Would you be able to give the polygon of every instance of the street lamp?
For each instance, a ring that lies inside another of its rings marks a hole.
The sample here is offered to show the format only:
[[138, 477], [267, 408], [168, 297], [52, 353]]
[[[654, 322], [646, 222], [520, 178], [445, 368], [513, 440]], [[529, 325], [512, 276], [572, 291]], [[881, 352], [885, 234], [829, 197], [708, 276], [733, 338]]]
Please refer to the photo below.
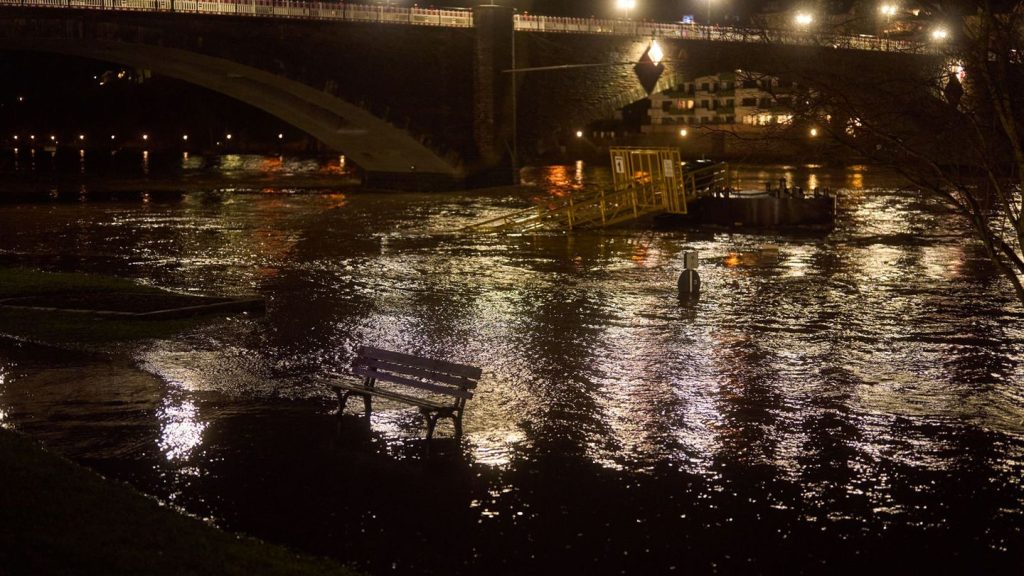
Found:
[[798, 12], [795, 16], [794, 20], [797, 26], [804, 28], [809, 27], [813, 22], [813, 17], [810, 13], [806, 12]]
[[945, 41], [948, 37], [948, 32], [946, 28], [942, 27], [939, 27], [932, 30], [931, 35], [932, 40], [936, 42], [941, 42]]
[[635, 9], [636, 5], [636, 0], [616, 0], [616, 5], [617, 9], [624, 12], [625, 19], [629, 19], [629, 11]]
[[898, 10], [898, 5], [887, 3], [881, 5], [879, 9], [880, 14], [885, 17], [885, 25], [882, 31], [887, 37], [891, 23], [892, 17], [895, 16]]

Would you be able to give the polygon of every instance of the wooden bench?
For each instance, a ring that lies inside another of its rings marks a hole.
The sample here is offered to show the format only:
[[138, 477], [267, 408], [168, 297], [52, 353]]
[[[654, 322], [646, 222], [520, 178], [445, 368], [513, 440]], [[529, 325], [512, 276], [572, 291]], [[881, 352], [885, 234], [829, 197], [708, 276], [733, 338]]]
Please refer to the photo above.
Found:
[[[363, 378], [362, 383], [339, 381], [332, 381], [330, 385], [338, 396], [339, 406], [339, 415], [344, 411], [348, 398], [352, 395], [363, 396], [366, 417], [371, 414], [371, 398], [376, 396], [416, 406], [427, 421], [427, 439], [431, 438], [438, 419], [442, 417], [452, 417], [457, 438], [462, 434], [462, 416], [466, 401], [471, 398], [482, 373], [481, 368], [364, 346], [359, 349], [351, 370], [352, 374]], [[408, 391], [421, 392], [413, 396]], [[377, 385], [384, 382], [384, 388]]]

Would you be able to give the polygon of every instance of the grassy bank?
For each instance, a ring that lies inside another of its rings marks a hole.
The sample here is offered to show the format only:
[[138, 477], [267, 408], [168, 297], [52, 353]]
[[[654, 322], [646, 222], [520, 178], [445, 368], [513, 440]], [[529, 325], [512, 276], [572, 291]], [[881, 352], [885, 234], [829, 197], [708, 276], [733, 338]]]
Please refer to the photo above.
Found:
[[[56, 345], [88, 346], [144, 338], [164, 338], [196, 325], [201, 319], [193, 318], [162, 320], [142, 320], [102, 317], [66, 311], [52, 311], [0, 308], [0, 334]], [[61, 299], [75, 298], [87, 302], [90, 296], [109, 300], [111, 293], [123, 298], [130, 298], [134, 295], [158, 302], [164, 296], [170, 304], [178, 295], [156, 288], [142, 285], [127, 279], [75, 273], [56, 273], [17, 268], [0, 268], [0, 300], [31, 296], [48, 298], [58, 303]]]
[[[175, 511], [121, 483], [109, 480], [46, 450], [30, 440], [0, 426], [0, 576], [68, 574], [81, 575], [189, 575], [258, 574], [349, 575], [354, 573], [328, 560], [300, 556], [281, 547], [229, 534]], [[166, 337], [195, 325], [202, 319], [144, 320], [98, 317], [94, 315], [57, 310], [0, 308], [0, 333], [59, 346], [86, 347], [136, 339]], [[71, 273], [54, 273], [14, 268], [0, 268], [0, 300], [29, 297], [58, 306], [70, 302], [88, 310], [90, 302], [109, 305], [112, 299], [143, 299], [171, 305], [181, 296], [120, 278]]]
[[355, 573], [327, 560], [300, 556], [281, 547], [229, 534], [167, 508], [125, 485], [108, 480], [65, 459], [46, 452], [32, 442], [11, 431], [0, 428], [0, 572], [3, 576], [63, 574], [146, 575], [323, 575], [350, 575]]

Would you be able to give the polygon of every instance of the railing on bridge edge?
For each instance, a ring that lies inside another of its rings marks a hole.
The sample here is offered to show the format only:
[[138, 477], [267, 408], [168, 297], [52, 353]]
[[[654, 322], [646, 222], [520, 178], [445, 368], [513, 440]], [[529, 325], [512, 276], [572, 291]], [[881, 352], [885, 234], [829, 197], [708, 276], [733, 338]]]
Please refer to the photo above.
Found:
[[[469, 28], [474, 26], [472, 12], [468, 10], [423, 8], [299, 0], [0, 0], [0, 6], [124, 11], [173, 12], [197, 14], [361, 22]], [[769, 30], [611, 19], [556, 17], [517, 13], [514, 17], [514, 26], [517, 31], [640, 36], [730, 42], [825, 46], [848, 49], [921, 54], [937, 52], [937, 48], [924, 43], [860, 36], [828, 35], [768, 29]]]
[[747, 43], [777, 43], [794, 45], [829, 46], [836, 48], [919, 54], [935, 52], [937, 48], [924, 43], [864, 36], [858, 36], [803, 33], [784, 30], [710, 26], [676, 23], [662, 23], [636, 20], [556, 17], [516, 14], [514, 27], [519, 31], [620, 35]]
[[367, 22], [468, 28], [473, 26], [472, 12], [466, 10], [411, 8], [376, 5], [296, 0], [0, 0], [1, 6], [148, 12], [167, 12], [214, 15], [284, 18], [335, 21]]

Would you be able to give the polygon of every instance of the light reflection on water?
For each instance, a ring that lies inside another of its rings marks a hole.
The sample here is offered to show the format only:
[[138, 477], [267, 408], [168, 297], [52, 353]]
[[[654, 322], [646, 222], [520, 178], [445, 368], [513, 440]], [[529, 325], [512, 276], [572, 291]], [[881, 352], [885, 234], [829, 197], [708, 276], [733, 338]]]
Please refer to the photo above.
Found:
[[[172, 466], [166, 485], [133, 470], [119, 473], [225, 524], [384, 571], [396, 560], [405, 573], [535, 571], [537, 563], [510, 564], [508, 549], [533, 554], [548, 567], [662, 573], [684, 553], [740, 571], [746, 559], [722, 560], [722, 542], [743, 540], [757, 553], [817, 566], [817, 544], [838, 547], [840, 556], [891, 547], [865, 535], [896, 531], [891, 549], [965, 540], [982, 543], [975, 557], [1007, 545], [1019, 555], [1024, 465], [1024, 336], [1020, 313], [977, 245], [962, 240], [963, 226], [929, 201], [892, 191], [899, 184], [869, 170], [811, 167], [742, 169], [733, 180], [761, 190], [765, 181], [843, 189], [837, 229], [828, 235], [632, 229], [524, 236], [472, 236], [454, 233], [460, 227], [555, 195], [604, 185], [609, 171], [581, 165], [524, 170], [525, 193], [405, 194], [185, 194], [179, 202], [44, 204], [0, 208], [0, 257], [8, 262], [121, 274], [173, 289], [234, 294], [257, 292], [269, 300], [266, 318], [228, 317], [174, 339], [143, 344], [131, 351], [139, 364], [169, 385], [155, 414], [159, 467]], [[342, 369], [362, 343], [450, 358], [484, 367], [484, 379], [466, 414], [461, 464], [434, 477], [419, 471], [440, 466], [423, 455], [416, 411], [382, 402], [363, 434], [335, 431], [328, 391], [315, 380], [325, 369]], [[434, 503], [476, 550], [452, 560], [432, 556], [430, 536], [384, 552], [330, 538], [334, 526], [391, 541], [424, 528], [406, 517], [436, 515]], [[685, 248], [700, 251], [704, 294], [696, 301], [679, 303], [674, 286]], [[288, 159], [260, 159], [258, 171], [287, 171]], [[397, 478], [413, 477], [425, 503], [404, 498], [409, 487]], [[248, 170], [242, 157], [220, 159], [223, 171]], [[397, 504], [360, 492], [362, 484], [376, 486]], [[764, 243], [779, 247], [778, 261], [757, 256]], [[303, 529], [263, 520], [264, 515], [289, 517]], [[337, 497], [308, 487], [345, 486]], [[835, 531], [852, 549], [819, 536]], [[572, 550], [549, 548], [547, 542], [580, 543]], [[0, 387], [0, 410], [15, 401]], [[275, 503], [258, 494], [273, 489]]]

